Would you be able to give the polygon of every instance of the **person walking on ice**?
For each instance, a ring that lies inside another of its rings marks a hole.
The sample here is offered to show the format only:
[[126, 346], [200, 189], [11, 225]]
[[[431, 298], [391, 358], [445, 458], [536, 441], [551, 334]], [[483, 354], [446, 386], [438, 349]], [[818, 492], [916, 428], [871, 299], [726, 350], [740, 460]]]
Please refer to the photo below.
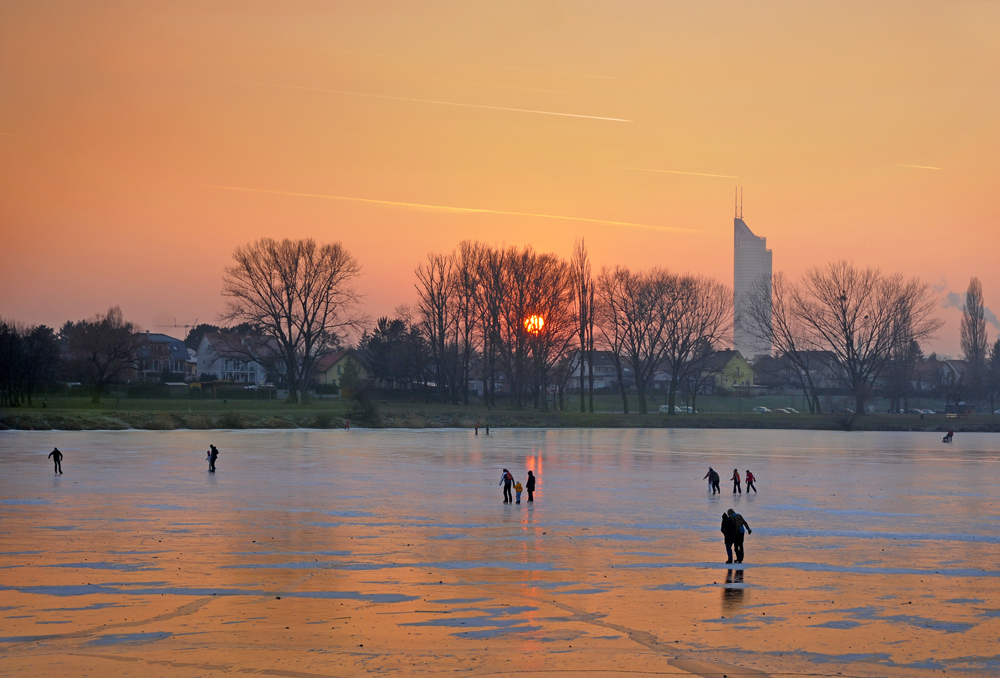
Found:
[[209, 468], [208, 472], [213, 473], [216, 471], [216, 466], [215, 468], [216, 461], [219, 455], [219, 451], [214, 444], [210, 444], [210, 449], [208, 453]]
[[733, 492], [735, 495], [738, 491], [742, 495], [741, 487], [740, 483], [741, 483], [739, 474], [738, 469], [734, 469], [733, 475], [731, 479], [734, 483], [733, 488]]
[[709, 488], [712, 492], [713, 495], [717, 493], [721, 494], [721, 490], [719, 489], [720, 481], [721, 480], [719, 475], [711, 466], [704, 478], [708, 479]]
[[513, 483], [513, 477], [509, 471], [504, 467], [499, 484], [503, 486], [504, 504], [512, 503], [513, 500], [511, 494], [511, 487]]
[[51, 458], [54, 463], [54, 474], [63, 474], [61, 467], [61, 462], [63, 458], [63, 453], [56, 447], [49, 454], [47, 458]]
[[516, 481], [514, 484], [514, 490], [516, 494], [516, 501], [515, 503], [519, 505], [521, 502], [521, 496], [523, 489], [522, 485], [520, 481]]
[[536, 484], [536, 478], [532, 471], [528, 469], [527, 474], [526, 488], [527, 492], [527, 503], [533, 503], [535, 497], [533, 497]]
[[745, 534], [751, 534], [752, 530], [742, 515], [735, 512], [731, 507], [727, 512], [733, 523], [735, 530], [733, 534], [734, 538], [733, 546], [736, 559], [735, 563], [742, 563], [744, 559], [744, 538]]
[[745, 475], [745, 481], [748, 494], [752, 488], [755, 494], [757, 493], [756, 487], [754, 486], [755, 478], [751, 471], [747, 468]]

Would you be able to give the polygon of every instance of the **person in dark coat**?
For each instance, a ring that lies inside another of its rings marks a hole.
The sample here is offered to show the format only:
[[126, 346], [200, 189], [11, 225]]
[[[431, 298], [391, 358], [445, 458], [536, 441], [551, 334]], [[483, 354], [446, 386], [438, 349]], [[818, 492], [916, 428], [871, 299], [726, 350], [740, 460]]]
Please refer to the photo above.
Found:
[[504, 504], [512, 503], [513, 501], [511, 490], [513, 482], [513, 476], [505, 467], [503, 470], [501, 479], [499, 484], [503, 486]]
[[530, 469], [527, 473], [526, 489], [527, 493], [527, 503], [533, 503], [533, 496], [536, 484], [536, 477]]
[[738, 470], [734, 468], [734, 471], [731, 479], [734, 483], [733, 488], [733, 492], [734, 494], [738, 492], [742, 495], [741, 486], [741, 481], [740, 476]]
[[52, 452], [51, 451], [47, 457], [52, 459], [54, 463], [54, 473], [61, 475], [63, 473], [61, 467], [61, 462], [63, 458], [63, 453], [56, 448], [54, 448]]
[[708, 478], [709, 487], [712, 491], [712, 494], [721, 493], [719, 486], [720, 484], [720, 476], [714, 469], [710, 467], [705, 477]]
[[734, 535], [735, 539], [733, 545], [737, 563], [742, 563], [744, 559], [744, 533], [751, 534], [752, 530], [742, 515], [735, 512], [731, 507], [727, 513], [732, 520], [737, 531]]
[[209, 472], [213, 474], [216, 470], [215, 466], [219, 453], [218, 449], [214, 445], [210, 445], [210, 449], [208, 454], [209, 466]]
[[733, 555], [732, 548], [738, 534], [738, 531], [733, 520], [727, 513], [723, 513], [720, 529], [724, 536], [725, 546], [727, 554], [727, 564], [733, 563]]

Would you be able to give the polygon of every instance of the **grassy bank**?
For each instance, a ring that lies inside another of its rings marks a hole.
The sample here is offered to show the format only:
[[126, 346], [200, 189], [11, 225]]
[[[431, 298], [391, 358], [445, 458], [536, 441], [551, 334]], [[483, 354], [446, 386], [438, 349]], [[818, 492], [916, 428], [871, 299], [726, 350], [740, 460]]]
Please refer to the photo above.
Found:
[[[464, 406], [390, 402], [379, 403], [379, 420], [366, 422], [354, 421], [353, 425], [393, 428], [472, 428], [477, 422], [496, 428], [701, 428], [918, 431], [1000, 432], [1000, 415], [974, 415], [967, 418], [949, 418], [944, 415], [878, 414], [864, 416], [731, 412], [711, 412], [670, 416], [658, 413], [642, 415], [609, 412], [549, 411], [497, 409], [487, 411], [482, 405]], [[0, 409], [0, 430], [125, 430], [300, 428], [330, 429], [342, 427], [349, 415], [348, 404], [337, 401], [316, 401], [302, 406], [275, 401], [170, 400], [110, 399], [96, 405], [83, 398], [47, 399], [45, 406]]]

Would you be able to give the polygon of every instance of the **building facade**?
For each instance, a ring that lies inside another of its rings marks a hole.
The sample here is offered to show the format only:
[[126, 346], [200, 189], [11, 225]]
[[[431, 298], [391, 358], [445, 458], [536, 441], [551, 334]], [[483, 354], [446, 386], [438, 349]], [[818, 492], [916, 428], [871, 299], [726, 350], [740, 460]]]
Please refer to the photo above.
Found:
[[[756, 236], [742, 219], [742, 209], [738, 206], [734, 226], [734, 325], [733, 348], [751, 360], [758, 356], [771, 354], [772, 347], [770, 341], [761, 338], [759, 330], [755, 331], [749, 317], [750, 308], [748, 294], [755, 285], [765, 284], [770, 292], [770, 282], [772, 278], [772, 251], [767, 249], [765, 237]], [[766, 311], [767, 333], [770, 331], [770, 312], [769, 307]]]

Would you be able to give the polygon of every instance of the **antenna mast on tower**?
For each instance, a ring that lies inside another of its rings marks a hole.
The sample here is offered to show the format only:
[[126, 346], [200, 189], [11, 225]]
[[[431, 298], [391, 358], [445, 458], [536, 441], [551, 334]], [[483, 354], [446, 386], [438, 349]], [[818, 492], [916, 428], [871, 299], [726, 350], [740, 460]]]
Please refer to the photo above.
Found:
[[742, 189], [738, 187], [735, 190], [735, 215], [737, 219], [742, 219]]

